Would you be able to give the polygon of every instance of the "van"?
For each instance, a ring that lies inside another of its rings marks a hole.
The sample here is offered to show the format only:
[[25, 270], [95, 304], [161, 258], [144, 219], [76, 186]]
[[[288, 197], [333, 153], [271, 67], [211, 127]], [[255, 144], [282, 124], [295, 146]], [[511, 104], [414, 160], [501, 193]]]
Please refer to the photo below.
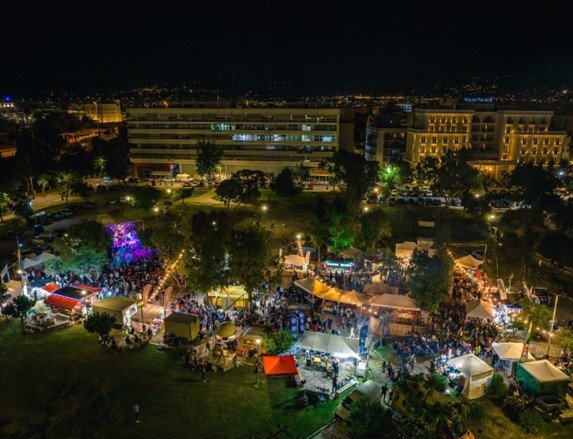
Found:
[[362, 397], [367, 398], [369, 402], [380, 402], [381, 398], [381, 386], [377, 383], [371, 380], [369, 380], [359, 385], [348, 395], [337, 409], [335, 413], [335, 417], [340, 420], [349, 422], [351, 406], [355, 401]]

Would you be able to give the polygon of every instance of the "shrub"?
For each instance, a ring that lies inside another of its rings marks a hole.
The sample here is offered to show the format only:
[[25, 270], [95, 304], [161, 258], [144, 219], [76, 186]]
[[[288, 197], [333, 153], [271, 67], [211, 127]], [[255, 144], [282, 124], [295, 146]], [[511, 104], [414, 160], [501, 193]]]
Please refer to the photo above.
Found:
[[518, 420], [519, 424], [526, 432], [531, 433], [536, 433], [543, 422], [543, 418], [537, 410], [529, 408], [519, 413]]
[[527, 401], [523, 398], [518, 397], [520, 396], [509, 395], [504, 399], [503, 404], [503, 409], [506, 414], [514, 421], [518, 420], [520, 414], [525, 410], [527, 406]]
[[265, 335], [265, 349], [269, 355], [276, 355], [286, 351], [294, 344], [295, 340], [294, 336], [288, 331], [284, 330], [279, 331], [269, 335]]
[[475, 401], [470, 401], [469, 405], [468, 416], [470, 418], [477, 421], [482, 420], [485, 416], [486, 408], [484, 403], [480, 401], [474, 400]]
[[430, 383], [432, 388], [440, 392], [444, 392], [446, 390], [448, 382], [448, 379], [444, 376], [440, 374], [436, 373], [434, 373], [431, 378]]
[[508, 393], [508, 388], [504, 381], [502, 376], [498, 374], [494, 374], [492, 378], [491, 382], [487, 388], [486, 393], [490, 398], [494, 400], [501, 401]]

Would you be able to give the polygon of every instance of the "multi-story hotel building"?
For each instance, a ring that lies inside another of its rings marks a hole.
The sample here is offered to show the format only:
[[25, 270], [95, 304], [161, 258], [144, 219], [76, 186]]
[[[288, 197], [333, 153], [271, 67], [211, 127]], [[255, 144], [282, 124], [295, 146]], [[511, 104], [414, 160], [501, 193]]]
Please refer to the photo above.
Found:
[[550, 129], [553, 111], [525, 111], [509, 110], [487, 111], [440, 109], [420, 109], [414, 111], [414, 118], [412, 126], [404, 130], [406, 134], [406, 160], [413, 164], [420, 162], [424, 157], [431, 156], [439, 158], [449, 150], [455, 151], [465, 148], [470, 150], [473, 165], [495, 176], [499, 176], [501, 172], [511, 170], [517, 163], [529, 161], [540, 163], [557, 162], [567, 157], [570, 137], [566, 131], [556, 131]]
[[354, 123], [354, 112], [350, 109], [320, 108], [132, 108], [127, 110], [127, 123], [130, 145], [130, 156], [137, 176], [146, 176], [159, 173], [172, 174], [183, 173], [194, 174], [197, 142], [208, 142], [223, 148], [222, 172], [227, 174], [243, 169], [259, 170], [269, 174], [278, 174], [284, 167], [296, 168], [302, 166], [313, 168], [321, 161], [328, 159], [339, 149], [353, 151]]

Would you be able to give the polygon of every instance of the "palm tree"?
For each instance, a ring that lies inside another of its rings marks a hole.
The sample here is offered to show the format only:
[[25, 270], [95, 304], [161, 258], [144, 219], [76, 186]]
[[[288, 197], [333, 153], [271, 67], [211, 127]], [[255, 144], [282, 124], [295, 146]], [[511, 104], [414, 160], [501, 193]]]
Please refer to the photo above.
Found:
[[46, 190], [50, 188], [51, 184], [51, 178], [49, 175], [45, 174], [41, 174], [37, 179], [37, 183], [39, 187], [40, 187], [42, 191], [42, 195], [44, 195]]
[[93, 164], [95, 170], [100, 173], [100, 177], [102, 176], [104, 171], [106, 167], [107, 161], [103, 156], [99, 156], [94, 159]]
[[0, 192], [0, 222], [1, 222], [5, 221], [3, 217], [10, 205], [10, 198], [8, 194], [4, 192]]
[[65, 202], [67, 204], [69, 196], [74, 186], [77, 182], [78, 178], [76, 174], [71, 172], [60, 172], [56, 174], [56, 180], [59, 194]]
[[22, 330], [23, 334], [26, 335], [25, 327], [24, 322], [31, 308], [35, 305], [36, 301], [35, 299], [31, 299], [24, 295], [20, 295], [13, 298], [13, 302], [4, 307], [4, 313], [16, 317], [20, 318]]

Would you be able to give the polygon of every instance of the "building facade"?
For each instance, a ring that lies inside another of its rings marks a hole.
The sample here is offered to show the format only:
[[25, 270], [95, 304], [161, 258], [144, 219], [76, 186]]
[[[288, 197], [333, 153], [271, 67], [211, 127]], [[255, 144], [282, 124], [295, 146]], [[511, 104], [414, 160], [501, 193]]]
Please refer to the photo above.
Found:
[[84, 106], [85, 116], [99, 123], [113, 123], [122, 122], [122, 118], [120, 102], [119, 100], [108, 102], [96, 102], [86, 103]]
[[439, 158], [449, 150], [469, 149], [473, 165], [497, 177], [503, 172], [511, 170], [517, 163], [531, 161], [538, 163], [558, 162], [563, 158], [568, 158], [570, 137], [566, 131], [559, 131], [550, 129], [553, 116], [553, 111], [525, 111], [509, 110], [487, 111], [431, 109], [414, 110], [413, 126], [406, 129], [406, 160], [414, 165], [429, 156]]
[[242, 169], [260, 170], [268, 174], [276, 174], [286, 167], [295, 169], [301, 166], [316, 168], [320, 162], [330, 158], [339, 149], [352, 151], [354, 134], [354, 114], [352, 109], [318, 108], [132, 108], [127, 110], [127, 123], [130, 146], [130, 156], [137, 176], [144, 177], [161, 172], [172, 175], [179, 173], [194, 174], [197, 142], [208, 142], [223, 148], [222, 173], [229, 174]]

